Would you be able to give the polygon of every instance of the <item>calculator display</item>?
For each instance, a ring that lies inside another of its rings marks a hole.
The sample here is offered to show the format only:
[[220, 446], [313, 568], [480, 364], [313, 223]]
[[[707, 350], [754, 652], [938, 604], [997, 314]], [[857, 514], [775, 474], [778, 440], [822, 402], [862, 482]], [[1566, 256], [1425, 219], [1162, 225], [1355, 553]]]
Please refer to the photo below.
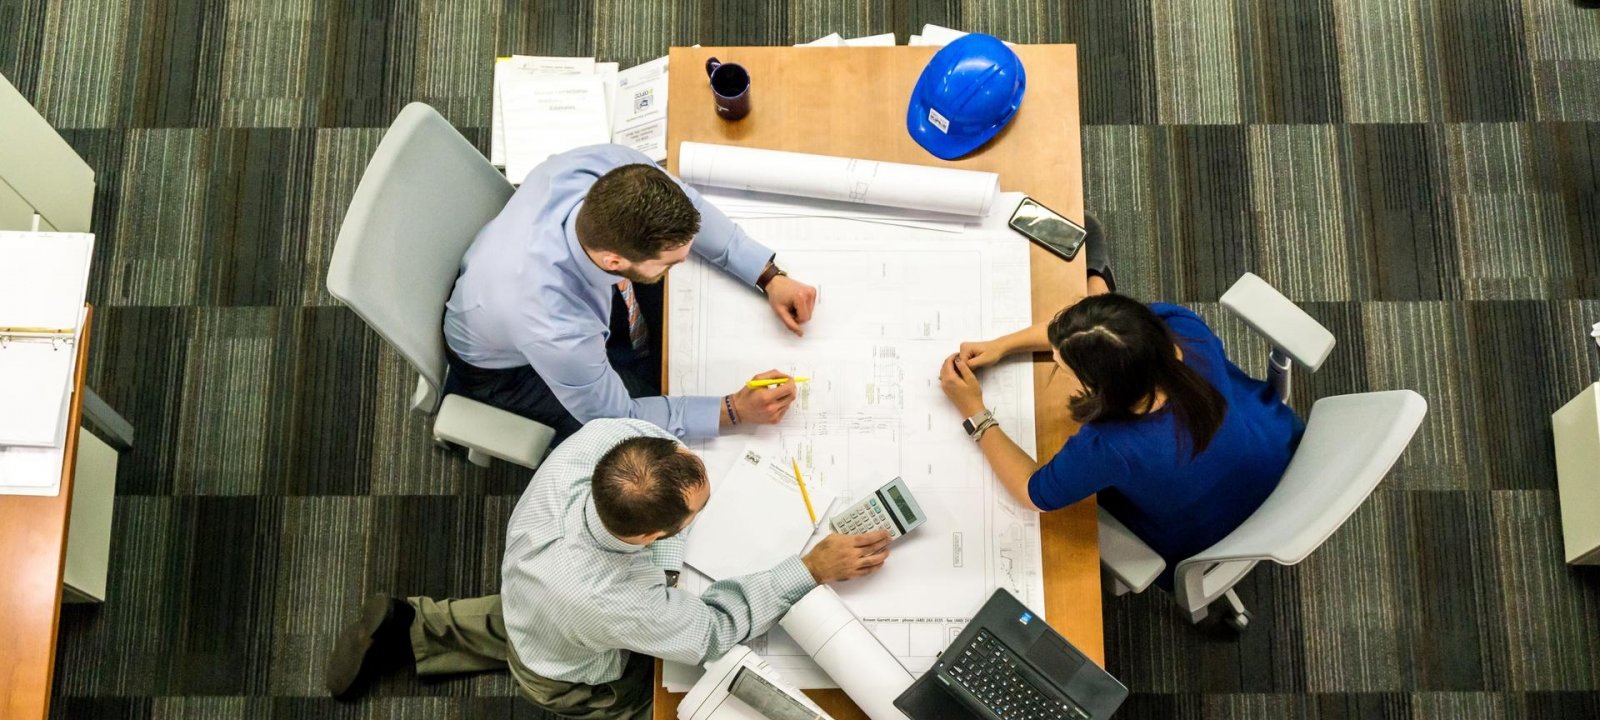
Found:
[[910, 507], [901, 493], [898, 487], [891, 485], [886, 490], [889, 497], [892, 502], [892, 506], [896, 508], [901, 518], [905, 521], [904, 525], [912, 525], [916, 524], [918, 519], [916, 514]]

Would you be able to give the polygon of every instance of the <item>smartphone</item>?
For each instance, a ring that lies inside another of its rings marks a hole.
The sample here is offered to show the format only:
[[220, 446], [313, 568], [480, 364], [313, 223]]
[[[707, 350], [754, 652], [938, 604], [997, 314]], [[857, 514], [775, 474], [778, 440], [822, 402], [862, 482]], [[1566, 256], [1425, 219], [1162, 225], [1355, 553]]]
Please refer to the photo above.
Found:
[[1087, 232], [1084, 227], [1049, 209], [1031, 198], [1024, 198], [1010, 218], [1009, 226], [1039, 245], [1067, 261], [1073, 260], [1083, 245]]

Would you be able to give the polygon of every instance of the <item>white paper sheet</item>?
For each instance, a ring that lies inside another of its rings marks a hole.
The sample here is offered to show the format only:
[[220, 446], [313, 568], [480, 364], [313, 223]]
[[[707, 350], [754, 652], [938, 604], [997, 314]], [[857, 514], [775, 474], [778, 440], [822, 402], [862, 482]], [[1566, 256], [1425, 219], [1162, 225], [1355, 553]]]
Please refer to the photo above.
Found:
[[592, 75], [554, 76], [534, 76], [513, 74], [501, 79], [505, 95], [503, 100], [506, 134], [506, 177], [514, 184], [520, 184], [531, 169], [552, 155], [582, 146], [608, 143], [610, 138], [602, 78]]
[[622, 71], [617, 76], [613, 105], [611, 142], [629, 147], [642, 153], [659, 163], [667, 160], [666, 136], [668, 92], [668, 58], [662, 57]]
[[502, 79], [514, 75], [594, 75], [596, 64], [593, 58], [569, 57], [514, 56], [496, 58], [493, 71], [490, 160], [493, 165], [504, 168], [506, 164], [505, 153], [506, 139], [502, 101]]
[[835, 32], [809, 42], [796, 44], [794, 47], [837, 47], [845, 45], [844, 40], [839, 33]]
[[[955, 234], [821, 218], [752, 219], [740, 222], [744, 229], [779, 253], [790, 275], [819, 287], [819, 304], [804, 338], [796, 338], [775, 322], [762, 298], [697, 258], [672, 271], [669, 288], [669, 388], [676, 394], [723, 394], [753, 374], [772, 367], [811, 378], [781, 425], [750, 428], [696, 446], [711, 468], [727, 463], [753, 436], [773, 442], [800, 459], [809, 484], [837, 491], [842, 506], [900, 475], [930, 517], [926, 524], [895, 543], [883, 572], [835, 588], [848, 606], [911, 673], [924, 670], [996, 587], [1006, 587], [1031, 608], [1044, 606], [1037, 514], [1018, 507], [996, 480], [938, 387], [937, 366], [964, 340], [992, 337], [1026, 326], [1031, 320], [1027, 240], [1004, 228], [1004, 214], [1018, 197], [1009, 193], [980, 227]], [[1023, 359], [983, 371], [985, 397], [1012, 438], [1033, 454], [1033, 385], [1030, 365]], [[790, 641], [773, 632], [757, 651], [802, 687], [818, 687], [825, 675]], [[686, 572], [679, 585], [692, 588], [697, 579]]]
[[[778, 449], [763, 443], [751, 443], [742, 450], [725, 472], [713, 475], [711, 498], [686, 536], [685, 562], [712, 579], [722, 579], [768, 570], [786, 558], [800, 552], [815, 531], [793, 473], [789, 458]], [[834, 505], [835, 495], [825, 487], [807, 487], [811, 502], [821, 523]]]
[[26, 447], [0, 446], [0, 495], [54, 496], [59, 494], [64, 457], [64, 448], [60, 446], [50, 447]]
[[[932, 24], [925, 24], [920, 34], [916, 35], [911, 35], [908, 41], [909, 46], [943, 46], [970, 33]], [[1001, 41], [1008, 45], [1014, 45], [1007, 41]]]
[[76, 349], [71, 342], [52, 340], [26, 340], [10, 341], [0, 338], [0, 446], [12, 445], [49, 446], [59, 445], [64, 434], [66, 415], [63, 411], [70, 393], [72, 372], [75, 365]]
[[993, 173], [704, 143], [684, 142], [680, 148], [680, 177], [693, 184], [854, 203], [939, 212], [954, 215], [978, 217], [988, 214], [999, 191], [999, 177]]
[[602, 95], [606, 105], [605, 116], [609, 128], [615, 116], [615, 99], [620, 67], [617, 62], [596, 62], [593, 75], [601, 79], [602, 87]]
[[890, 32], [876, 35], [853, 38], [847, 38], [842, 41], [844, 45], [856, 47], [875, 46], [894, 46], [896, 43], [896, 37], [894, 33]]
[[76, 329], [84, 304], [93, 246], [93, 234], [78, 233], [0, 232], [0, 333], [9, 328], [44, 328], [71, 332]]

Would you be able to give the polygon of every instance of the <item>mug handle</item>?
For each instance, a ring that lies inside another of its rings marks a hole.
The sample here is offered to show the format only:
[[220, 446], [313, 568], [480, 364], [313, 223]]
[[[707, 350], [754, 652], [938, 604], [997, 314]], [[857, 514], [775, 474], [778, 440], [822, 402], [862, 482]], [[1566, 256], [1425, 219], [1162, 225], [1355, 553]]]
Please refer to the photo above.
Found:
[[708, 77], [710, 77], [714, 72], [722, 63], [715, 57], [711, 57], [707, 59], [705, 66]]

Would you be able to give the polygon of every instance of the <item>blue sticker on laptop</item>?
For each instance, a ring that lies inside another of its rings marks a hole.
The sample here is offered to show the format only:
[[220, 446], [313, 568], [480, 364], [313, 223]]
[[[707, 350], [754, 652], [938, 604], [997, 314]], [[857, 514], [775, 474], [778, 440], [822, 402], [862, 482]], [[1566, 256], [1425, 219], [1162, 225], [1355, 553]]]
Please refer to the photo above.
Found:
[[1019, 618], [1019, 622], [1024, 625], [1029, 624], [1034, 617], [1031, 612], [1024, 612]]

